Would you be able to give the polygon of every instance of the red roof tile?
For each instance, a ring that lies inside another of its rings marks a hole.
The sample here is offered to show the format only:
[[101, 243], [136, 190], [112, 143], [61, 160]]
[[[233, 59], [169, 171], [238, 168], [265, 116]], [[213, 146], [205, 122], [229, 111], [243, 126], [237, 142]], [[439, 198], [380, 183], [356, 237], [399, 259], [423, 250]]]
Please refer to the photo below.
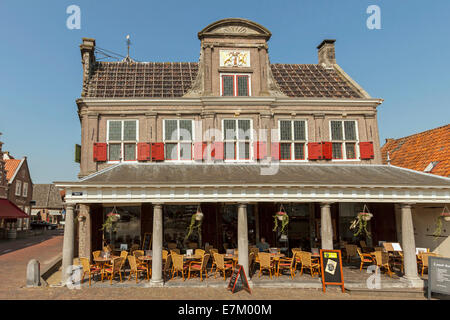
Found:
[[8, 181], [9, 182], [14, 175], [21, 161], [20, 159], [8, 159], [4, 161], [6, 162], [5, 163], [6, 177]]
[[431, 162], [437, 162], [430, 173], [447, 177], [450, 177], [450, 124], [444, 126], [398, 139], [389, 139], [381, 149], [383, 163], [387, 164], [387, 151], [391, 159], [390, 163], [396, 166], [403, 167], [419, 171], [424, 171]]

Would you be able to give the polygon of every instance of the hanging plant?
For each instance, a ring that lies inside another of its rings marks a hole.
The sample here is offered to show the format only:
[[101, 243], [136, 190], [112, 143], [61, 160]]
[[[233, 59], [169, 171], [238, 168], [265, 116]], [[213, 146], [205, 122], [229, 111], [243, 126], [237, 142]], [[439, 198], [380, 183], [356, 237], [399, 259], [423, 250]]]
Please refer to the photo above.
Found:
[[437, 217], [436, 222], [436, 228], [433, 234], [433, 235], [435, 238], [435, 240], [440, 237], [442, 233], [443, 223], [442, 221], [444, 220], [446, 221], [450, 221], [450, 212], [446, 205], [444, 207], [442, 213]]
[[200, 204], [197, 208], [197, 212], [192, 215], [191, 218], [190, 224], [188, 227], [187, 233], [185, 237], [185, 239], [188, 239], [194, 230], [197, 229], [197, 233], [200, 239], [201, 237], [201, 227], [203, 218], [203, 214], [201, 211]]
[[109, 232], [116, 232], [117, 230], [117, 223], [120, 219], [120, 215], [117, 211], [115, 206], [112, 211], [106, 215], [107, 217], [106, 221], [103, 224], [101, 230], [105, 230]]
[[364, 205], [363, 211], [358, 213], [358, 214], [356, 218], [352, 223], [350, 227], [350, 231], [351, 230], [357, 229], [356, 233], [354, 233], [354, 237], [365, 234], [368, 238], [371, 238], [371, 234], [367, 229], [368, 220], [369, 222], [373, 216], [369, 211], [366, 205]]
[[278, 221], [281, 221], [281, 228], [280, 232], [283, 236], [284, 235], [287, 233], [287, 227], [289, 223], [289, 217], [285, 210], [284, 209], [283, 205], [281, 203], [280, 210], [273, 216], [274, 220], [274, 226], [273, 230], [274, 232], [277, 231], [278, 227]]

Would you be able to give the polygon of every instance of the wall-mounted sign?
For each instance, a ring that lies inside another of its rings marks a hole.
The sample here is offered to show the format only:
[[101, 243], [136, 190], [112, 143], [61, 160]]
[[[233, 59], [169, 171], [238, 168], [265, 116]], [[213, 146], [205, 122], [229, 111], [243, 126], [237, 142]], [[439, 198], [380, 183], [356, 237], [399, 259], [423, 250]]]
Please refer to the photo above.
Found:
[[220, 67], [250, 67], [250, 52], [248, 51], [226, 50], [220, 50]]

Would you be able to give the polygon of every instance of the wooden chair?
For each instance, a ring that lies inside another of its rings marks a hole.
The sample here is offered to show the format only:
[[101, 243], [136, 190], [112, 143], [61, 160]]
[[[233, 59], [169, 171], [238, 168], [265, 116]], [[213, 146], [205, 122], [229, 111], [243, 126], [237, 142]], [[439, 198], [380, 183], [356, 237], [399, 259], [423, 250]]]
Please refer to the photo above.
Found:
[[210, 256], [212, 259], [212, 263], [210, 271], [210, 273], [212, 273], [213, 269], [216, 265], [215, 258], [215, 254], [218, 253], [218, 249], [210, 249]]
[[144, 250], [134, 250], [133, 253], [134, 257], [135, 255], [137, 265], [139, 266], [143, 266], [147, 267], [147, 263], [139, 260], [139, 256], [140, 257], [145, 255]]
[[431, 256], [438, 257], [439, 255], [435, 253], [428, 252], [424, 253], [420, 253], [418, 256], [421, 263], [421, 275], [423, 278], [424, 270], [427, 269], [428, 269], [429, 263], [429, 259], [427, 259]]
[[124, 262], [122, 257], [118, 257], [113, 259], [113, 262], [111, 267], [107, 267], [103, 269], [103, 270], [101, 279], [103, 283], [103, 274], [106, 273], [107, 277], [109, 274], [109, 279], [112, 285], [112, 281], [113, 279], [116, 274], [119, 274], [120, 278], [120, 282], [122, 282], [122, 267]]
[[180, 253], [180, 249], [176, 248], [172, 249], [170, 249], [170, 252], [173, 256], [174, 253], [179, 255]]
[[122, 252], [121, 250], [120, 258], [121, 256], [124, 260], [124, 264], [127, 259], [128, 253], [128, 252], [124, 250]]
[[251, 249], [250, 247], [250, 252], [254, 253], [256, 259], [257, 254], [258, 256], [259, 250], [257, 247], [252, 247]]
[[380, 269], [380, 270], [384, 268], [386, 273], [391, 277], [393, 272], [391, 271], [389, 263], [389, 254], [386, 252], [376, 251], [374, 252], [376, 264]]
[[218, 271], [220, 276], [220, 272], [223, 272], [224, 278], [225, 281], [226, 279], [226, 271], [231, 270], [232, 270], [233, 266], [232, 264], [226, 264], [224, 260], [224, 256], [225, 255], [216, 253], [214, 254], [214, 258], [216, 265], [216, 269], [214, 274], [216, 279], [216, 276]]
[[297, 251], [295, 251], [292, 258], [280, 258], [280, 259], [277, 266], [277, 271], [276, 273], [278, 278], [280, 275], [280, 270], [282, 274], [282, 271], [288, 269], [290, 272], [290, 276], [293, 280], [295, 276], [296, 266], [296, 259]]
[[131, 256], [128, 256], [128, 261], [130, 265], [130, 272], [128, 281], [129, 280], [130, 280], [132, 275], [134, 275], [136, 280], [136, 283], [138, 283], [138, 279], [139, 273], [141, 273], [145, 272], [147, 280], [149, 280], [149, 273], [147, 268], [143, 266], [139, 266], [136, 261], [136, 258], [137, 257], [129, 255]]
[[255, 256], [254, 252], [250, 252], [249, 255], [248, 264], [249, 276], [248, 274], [249, 278], [250, 278], [253, 272], [253, 271], [255, 264]]
[[191, 272], [199, 272], [201, 281], [203, 281], [203, 279], [202, 275], [204, 271], [206, 278], [208, 278], [208, 275], [206, 267], [209, 260], [210, 256], [209, 254], [204, 254], [200, 263], [196, 261], [192, 261], [189, 263], [188, 272], [188, 281], [190, 278]]
[[99, 258], [101, 254], [101, 251], [99, 250], [95, 250], [97, 251], [93, 251], [92, 254], [94, 259]]
[[374, 263], [372, 255], [368, 253], [362, 253], [360, 248], [358, 246], [357, 251], [357, 252], [361, 260], [360, 269], [361, 272], [364, 265], [364, 263], [372, 264]]
[[170, 253], [166, 250], [162, 250], [162, 258], [164, 262], [167, 258], [169, 254]]
[[259, 252], [258, 254], [260, 267], [259, 272], [259, 276], [260, 278], [263, 270], [268, 270], [269, 272], [270, 279], [272, 279], [272, 272], [276, 273], [275, 272], [275, 266], [270, 254], [271, 253], [267, 253]]
[[318, 259], [312, 259], [312, 253], [303, 251], [301, 253], [301, 258], [302, 264], [300, 274], [301, 276], [303, 273], [303, 269], [309, 269], [312, 277], [314, 277], [315, 272], [314, 272], [316, 269], [318, 276], [320, 272], [320, 263], [316, 260]]
[[101, 269], [99, 266], [95, 265], [91, 265], [88, 258], [82, 257], [79, 258], [81, 264], [83, 268], [83, 273], [82, 277], [81, 282], [83, 282], [86, 274], [88, 275], [89, 279], [89, 288], [91, 285], [91, 279], [94, 275], [99, 274], [101, 274]]
[[346, 253], [347, 263], [349, 263], [352, 258], [359, 257], [357, 251], [358, 246], [351, 244], [347, 244], [346, 246], [345, 244]]
[[[396, 266], [400, 267], [401, 272], [403, 273], [404, 267], [404, 262], [403, 253], [402, 251], [398, 251], [395, 255], [391, 256], [389, 256], [391, 265], [392, 265], [392, 267]], [[389, 253], [387, 254], [389, 255]]]
[[188, 268], [184, 263], [183, 255], [175, 254], [177, 253], [172, 253], [172, 260], [173, 264], [172, 273], [172, 280], [174, 277], [175, 273], [176, 273], [178, 277], [178, 274], [180, 271], [184, 282], [185, 279], [184, 276]]
[[170, 272], [172, 272], [171, 266], [172, 262], [172, 255], [170, 254], [169, 253], [164, 263], [163, 270], [162, 269], [163, 275], [164, 282], [168, 273], [170, 278]]
[[205, 250], [201, 249], [195, 249], [194, 254], [194, 255], [198, 255], [203, 256], [205, 254]]
[[139, 247], [139, 244], [133, 244], [130, 249], [130, 254], [133, 255], [134, 251], [139, 249], [140, 245]]

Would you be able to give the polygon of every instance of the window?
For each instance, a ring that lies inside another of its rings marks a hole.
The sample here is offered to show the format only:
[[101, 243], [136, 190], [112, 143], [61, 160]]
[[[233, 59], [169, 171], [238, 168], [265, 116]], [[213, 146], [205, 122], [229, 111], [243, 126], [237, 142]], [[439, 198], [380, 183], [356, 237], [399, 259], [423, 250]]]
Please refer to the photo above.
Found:
[[108, 161], [136, 161], [136, 145], [138, 141], [137, 137], [138, 127], [138, 120], [108, 120], [108, 127], [107, 139], [108, 147]]
[[332, 144], [332, 158], [337, 159], [348, 160], [357, 159], [357, 153], [356, 146], [358, 142], [357, 135], [356, 121], [352, 120], [344, 121], [330, 121], [330, 129]]
[[224, 160], [250, 160], [251, 150], [250, 152], [252, 137], [252, 125], [251, 120], [245, 119], [223, 119], [223, 130], [224, 152]]
[[22, 191], [22, 182], [20, 180], [16, 180], [16, 185], [15, 194], [16, 196], [20, 196]]
[[221, 96], [250, 96], [250, 76], [241, 74], [227, 74], [225, 75], [221, 75]]
[[23, 184], [23, 191], [22, 193], [23, 197], [27, 197], [28, 193], [28, 184], [29, 183], [25, 182]]
[[279, 123], [280, 145], [280, 160], [305, 160], [306, 148], [307, 143], [306, 122], [305, 120], [280, 120]]
[[192, 160], [193, 127], [193, 120], [177, 119], [179, 120], [164, 120], [164, 125], [163, 129], [164, 133], [165, 153], [165, 160]]

